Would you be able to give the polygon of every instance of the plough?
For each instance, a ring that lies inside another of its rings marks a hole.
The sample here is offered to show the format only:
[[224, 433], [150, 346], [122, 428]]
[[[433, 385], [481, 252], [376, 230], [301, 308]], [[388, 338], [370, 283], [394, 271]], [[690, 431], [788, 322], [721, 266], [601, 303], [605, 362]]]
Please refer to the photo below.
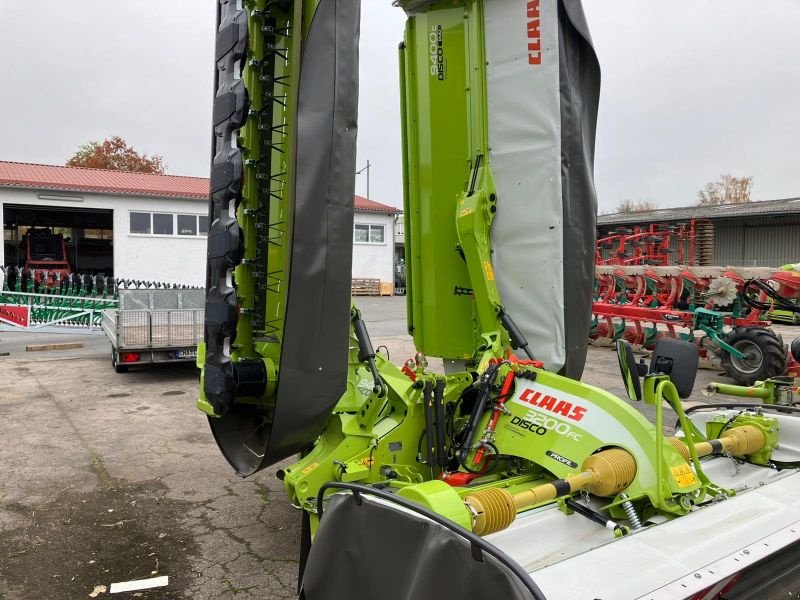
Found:
[[607, 343], [622, 339], [641, 349], [652, 350], [659, 338], [668, 337], [692, 341], [698, 345], [701, 359], [708, 367], [723, 368], [736, 382], [746, 385], [782, 374], [787, 369], [789, 357], [781, 337], [772, 331], [770, 317], [776, 306], [794, 308], [794, 299], [800, 296], [800, 273], [761, 268], [596, 265], [595, 298], [590, 338], [595, 343]]

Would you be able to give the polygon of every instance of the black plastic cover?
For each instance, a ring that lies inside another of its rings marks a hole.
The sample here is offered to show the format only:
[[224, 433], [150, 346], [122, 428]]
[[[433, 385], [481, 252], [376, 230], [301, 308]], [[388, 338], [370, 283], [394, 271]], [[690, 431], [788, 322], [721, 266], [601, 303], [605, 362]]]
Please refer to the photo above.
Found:
[[671, 338], [661, 338], [657, 342], [651, 358], [650, 373], [667, 374], [675, 386], [681, 398], [687, 398], [691, 395], [697, 373], [698, 363], [698, 349], [696, 344]]
[[597, 204], [594, 180], [594, 163], [595, 139], [600, 87], [600, 65], [593, 48], [588, 26], [580, 0], [563, 0], [558, 3], [559, 33], [559, 72], [560, 82], [562, 178], [563, 209], [564, 300], [566, 360], [561, 372], [569, 377], [579, 380], [584, 369], [588, 345], [594, 278]]
[[620, 339], [616, 341], [616, 349], [618, 361], [622, 379], [625, 386], [628, 397], [633, 401], [642, 401], [642, 396], [639, 366], [636, 362], [632, 346], [628, 341]]
[[242, 59], [246, 55], [248, 35], [247, 24], [247, 13], [243, 10], [234, 10], [235, 2], [220, 2], [224, 5], [232, 5], [223, 18], [216, 39], [215, 57], [218, 63], [218, 68], [224, 70], [226, 62], [230, 61], [234, 62]]
[[442, 600], [448, 598], [463, 600], [529, 600], [543, 597], [530, 579], [523, 584], [524, 571], [506, 556], [508, 563], [516, 566], [517, 573], [508, 565], [472, 544], [462, 535], [433, 521], [385, 504], [379, 504], [367, 497], [338, 494], [332, 497], [325, 511], [309, 554], [301, 586], [301, 600]]
[[[248, 97], [246, 89], [241, 79], [237, 79], [232, 82], [228, 82], [220, 88], [215, 99], [213, 109], [213, 124], [215, 129], [221, 125], [235, 129], [240, 128], [244, 123], [247, 117]], [[221, 131], [217, 134], [222, 135]]]
[[218, 33], [216, 38], [215, 115], [212, 143], [212, 167], [210, 187], [209, 219], [205, 324], [206, 360], [204, 371], [204, 393], [217, 414], [225, 414], [233, 404], [235, 391], [234, 372], [229, 350], [235, 339], [239, 308], [230, 270], [241, 261], [242, 248], [240, 227], [230, 211], [231, 204], [238, 205], [243, 182], [242, 152], [234, 145], [237, 130], [246, 119], [247, 97], [244, 87], [239, 79], [248, 41], [247, 12], [234, 0], [219, 0], [217, 13]]
[[303, 50], [298, 91], [296, 193], [292, 233], [291, 268], [276, 403], [269, 443], [261, 466], [274, 463], [309, 447], [322, 431], [334, 406], [346, 389], [349, 345], [352, 248], [358, 94], [358, 56], [360, 3], [352, 0], [321, 0], [314, 15]]

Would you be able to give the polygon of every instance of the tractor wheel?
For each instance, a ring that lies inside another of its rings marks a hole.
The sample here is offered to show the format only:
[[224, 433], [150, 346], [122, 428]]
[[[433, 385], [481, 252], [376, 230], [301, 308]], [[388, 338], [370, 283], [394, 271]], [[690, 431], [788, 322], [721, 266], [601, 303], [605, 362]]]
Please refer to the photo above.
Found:
[[792, 341], [790, 348], [791, 354], [795, 361], [800, 362], [800, 336]]
[[118, 363], [118, 354], [112, 347], [112, 365], [116, 373], [124, 373], [128, 372], [128, 366]]
[[728, 375], [740, 385], [750, 386], [757, 381], [762, 381], [782, 374], [786, 367], [788, 358], [786, 349], [781, 339], [772, 330], [758, 327], [742, 327], [734, 330], [725, 338], [725, 342], [746, 355], [746, 357], [741, 359], [723, 351], [721, 359], [722, 365]]

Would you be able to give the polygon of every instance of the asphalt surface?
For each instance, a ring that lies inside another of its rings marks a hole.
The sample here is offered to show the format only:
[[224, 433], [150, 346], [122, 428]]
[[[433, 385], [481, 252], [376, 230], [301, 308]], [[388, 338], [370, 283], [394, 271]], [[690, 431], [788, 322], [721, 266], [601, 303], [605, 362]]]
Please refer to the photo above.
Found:
[[[295, 598], [300, 514], [289, 506], [274, 466], [246, 480], [236, 477], [217, 449], [204, 417], [195, 407], [198, 382], [194, 365], [166, 365], [117, 375], [111, 368], [109, 342], [101, 335], [0, 333], [0, 373], [0, 597], [7, 600], [106, 597], [110, 583], [164, 575], [170, 576], [168, 587], [119, 597], [154, 598]], [[386, 345], [393, 361], [400, 364], [415, 353], [406, 331], [404, 298], [359, 298], [375, 346]], [[624, 395], [613, 350], [590, 347], [584, 382]], [[27, 344], [82, 341], [82, 349], [26, 352]], [[714, 371], [700, 370], [691, 403], [707, 401], [699, 392], [710, 380], [729, 381]], [[787, 343], [794, 332], [784, 327]]]

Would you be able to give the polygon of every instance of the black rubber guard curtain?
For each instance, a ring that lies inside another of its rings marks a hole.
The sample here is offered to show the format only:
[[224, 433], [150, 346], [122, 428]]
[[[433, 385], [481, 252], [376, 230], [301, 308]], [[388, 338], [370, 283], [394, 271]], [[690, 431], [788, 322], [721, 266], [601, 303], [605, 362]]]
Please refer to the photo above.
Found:
[[264, 463], [273, 463], [307, 448], [322, 431], [333, 407], [346, 389], [349, 341], [352, 253], [358, 93], [358, 50], [360, 27], [360, 2], [353, 0], [321, 0], [314, 15], [303, 50], [298, 92], [295, 200], [288, 296], [274, 420]]
[[393, 507], [379, 504], [364, 498], [359, 506], [350, 495], [333, 495], [326, 509], [313, 543], [303, 577], [300, 600], [488, 600], [532, 600], [534, 596], [510, 569], [485, 552], [479, 559], [473, 556], [469, 543], [452, 531], [436, 523]]
[[595, 259], [597, 203], [594, 181], [594, 162], [595, 140], [600, 87], [600, 69], [580, 0], [564, 0], [559, 2], [558, 12], [559, 28], [559, 66], [562, 144], [563, 247], [564, 265], [564, 295], [566, 360], [561, 373], [580, 380], [586, 358], [591, 314]]

